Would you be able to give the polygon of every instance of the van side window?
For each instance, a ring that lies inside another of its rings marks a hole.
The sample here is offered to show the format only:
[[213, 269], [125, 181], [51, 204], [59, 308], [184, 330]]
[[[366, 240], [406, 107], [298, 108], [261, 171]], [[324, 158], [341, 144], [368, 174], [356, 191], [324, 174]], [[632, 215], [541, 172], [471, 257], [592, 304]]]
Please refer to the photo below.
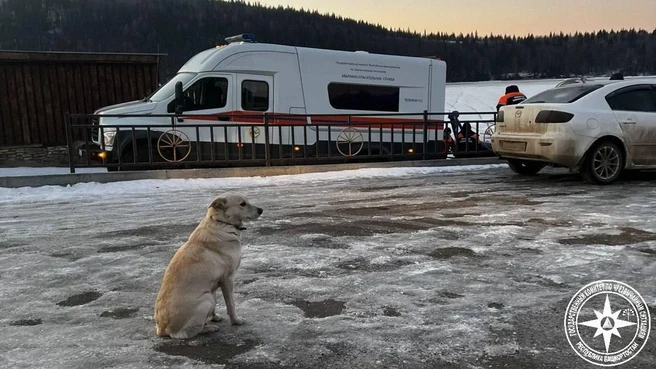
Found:
[[607, 100], [612, 110], [646, 112], [652, 112], [656, 113], [656, 90], [646, 87], [648, 88], [633, 89], [608, 96]]
[[399, 111], [399, 87], [362, 85], [339, 83], [330, 83], [328, 86], [329, 100], [332, 107], [336, 109], [395, 112]]
[[242, 83], [242, 102], [241, 100], [242, 110], [249, 111], [267, 111], [269, 108], [269, 86], [267, 82], [250, 80], [244, 80]]
[[[226, 106], [228, 86], [228, 82], [226, 78], [212, 77], [207, 77], [197, 81], [183, 92], [184, 100], [184, 112], [192, 111], [222, 108]], [[175, 111], [175, 101], [171, 101], [166, 110], [170, 113]]]

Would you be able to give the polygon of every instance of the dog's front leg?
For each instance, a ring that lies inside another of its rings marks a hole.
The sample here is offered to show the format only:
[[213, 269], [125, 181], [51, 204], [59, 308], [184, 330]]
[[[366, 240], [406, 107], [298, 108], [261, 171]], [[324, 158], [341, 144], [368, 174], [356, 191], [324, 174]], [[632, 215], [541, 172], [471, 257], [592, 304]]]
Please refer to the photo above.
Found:
[[235, 325], [242, 325], [244, 322], [237, 317], [235, 309], [234, 292], [234, 280], [231, 278], [227, 278], [222, 282], [221, 288], [224, 298], [228, 315], [232, 324]]
[[216, 307], [217, 298], [216, 294], [217, 290], [212, 290], [212, 295], [214, 299], [214, 306], [212, 310], [208, 316], [208, 321], [215, 322], [219, 322], [223, 321], [223, 317], [217, 315], [215, 311]]

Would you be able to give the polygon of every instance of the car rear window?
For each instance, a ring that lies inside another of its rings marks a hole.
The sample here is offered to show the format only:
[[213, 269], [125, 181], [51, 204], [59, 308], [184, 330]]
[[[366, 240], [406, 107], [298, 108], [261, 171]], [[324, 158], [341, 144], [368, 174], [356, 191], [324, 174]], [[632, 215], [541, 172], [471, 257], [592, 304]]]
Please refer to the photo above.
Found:
[[569, 85], [550, 89], [537, 94], [526, 100], [521, 104], [542, 103], [571, 103], [594, 91], [604, 86], [601, 84], [577, 84], [575, 85]]

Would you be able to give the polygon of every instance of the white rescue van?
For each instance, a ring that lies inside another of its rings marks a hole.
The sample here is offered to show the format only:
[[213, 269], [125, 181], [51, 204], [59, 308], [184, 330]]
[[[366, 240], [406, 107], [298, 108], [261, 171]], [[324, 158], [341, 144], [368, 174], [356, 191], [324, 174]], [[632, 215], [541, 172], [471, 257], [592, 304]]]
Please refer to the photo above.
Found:
[[[300, 146], [327, 147], [314, 144], [318, 141], [332, 142], [347, 125], [361, 133], [364, 140], [373, 142], [380, 151], [384, 143], [408, 141], [423, 142], [422, 132], [415, 132], [411, 129], [404, 130], [402, 135], [398, 123], [423, 122], [422, 112], [444, 112], [445, 106], [446, 62], [436, 59], [317, 49], [254, 42], [250, 34], [225, 39], [230, 43], [200, 52], [184, 64], [173, 78], [144, 100], [105, 107], [96, 111], [96, 123], [103, 129], [94, 129], [92, 141], [100, 147], [110, 162], [117, 162], [117, 145], [126, 161], [131, 162], [133, 157], [148, 161], [148, 145], [155, 145], [167, 131], [181, 136], [185, 141], [215, 145], [235, 145], [229, 149], [233, 153], [247, 144], [264, 145], [266, 135], [254, 125], [263, 124], [264, 112], [269, 117], [270, 129], [269, 142], [274, 145], [283, 144], [285, 148], [298, 151]], [[425, 139], [436, 145], [442, 140], [442, 131], [433, 126]], [[314, 134], [303, 133], [304, 125], [312, 126]], [[134, 117], [106, 117], [102, 115], [139, 115]], [[174, 120], [164, 115], [182, 114], [181, 118]], [[121, 128], [117, 139], [116, 126], [128, 126], [125, 130]], [[444, 116], [430, 116], [431, 121], [441, 120]], [[148, 131], [133, 126], [150, 125]], [[365, 124], [380, 123], [371, 130]], [[175, 137], [167, 137], [163, 142], [176, 141]], [[240, 122], [251, 126], [235, 127]], [[133, 155], [133, 148], [138, 148], [138, 155]], [[359, 116], [346, 117], [346, 113]], [[152, 149], [156, 156], [160, 151]]]

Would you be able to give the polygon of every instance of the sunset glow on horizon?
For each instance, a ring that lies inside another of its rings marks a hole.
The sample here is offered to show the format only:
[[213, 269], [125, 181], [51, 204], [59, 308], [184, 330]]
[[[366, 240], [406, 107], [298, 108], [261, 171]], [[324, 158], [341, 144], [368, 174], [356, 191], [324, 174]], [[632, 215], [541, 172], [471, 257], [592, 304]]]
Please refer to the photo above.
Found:
[[359, 20], [389, 28], [431, 33], [472, 33], [477, 32], [479, 36], [490, 35], [544, 35], [555, 33], [595, 32], [599, 30], [644, 29], [652, 33], [656, 28], [656, 0], [522, 0], [508, 0], [501, 2], [485, 0], [353, 0], [349, 1], [341, 0], [326, 1], [312, 0], [259, 0], [260, 4], [267, 6], [290, 6], [296, 9], [316, 10], [323, 14], [330, 13], [347, 18]]

